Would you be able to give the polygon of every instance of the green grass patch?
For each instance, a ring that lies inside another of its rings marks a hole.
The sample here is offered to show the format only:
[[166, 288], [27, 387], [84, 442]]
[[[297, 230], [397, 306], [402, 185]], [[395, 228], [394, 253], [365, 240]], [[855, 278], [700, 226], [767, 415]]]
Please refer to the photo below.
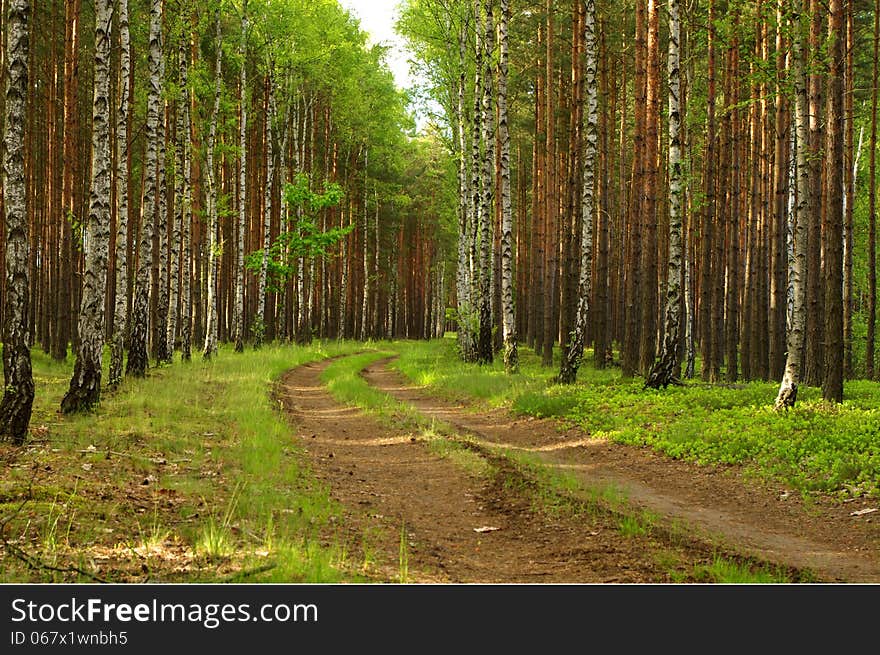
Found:
[[[274, 384], [285, 371], [301, 364], [361, 349], [360, 344], [331, 342], [304, 347], [273, 345], [239, 354], [224, 346], [210, 363], [195, 355], [194, 361], [152, 368], [145, 379], [125, 379], [117, 391], [104, 393], [100, 405], [88, 414], [62, 417], [57, 410], [70, 378], [73, 362], [56, 363], [38, 350], [33, 353], [36, 393], [31, 438], [25, 448], [1, 453], [11, 463], [0, 484], [0, 519], [11, 517], [4, 536], [45, 563], [86, 561], [85, 568], [117, 581], [151, 579], [179, 581], [244, 580], [328, 582], [359, 578], [347, 571], [339, 547], [321, 544], [319, 533], [339, 512], [326, 490], [313, 479], [271, 392]], [[30, 569], [4, 552], [0, 581], [71, 581], [83, 578], [72, 572], [58, 573]]]

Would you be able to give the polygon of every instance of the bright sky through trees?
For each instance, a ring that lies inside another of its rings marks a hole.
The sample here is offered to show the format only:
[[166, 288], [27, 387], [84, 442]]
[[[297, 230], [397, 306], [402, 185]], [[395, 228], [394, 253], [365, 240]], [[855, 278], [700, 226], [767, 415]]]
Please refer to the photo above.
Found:
[[402, 39], [394, 32], [394, 23], [398, 16], [397, 5], [399, 0], [340, 0], [340, 4], [349, 10], [360, 19], [362, 28], [371, 35], [371, 43], [378, 43], [391, 46], [386, 58], [389, 67], [392, 72], [399, 87], [405, 89], [411, 86], [413, 82], [408, 61], [410, 54], [406, 49]]

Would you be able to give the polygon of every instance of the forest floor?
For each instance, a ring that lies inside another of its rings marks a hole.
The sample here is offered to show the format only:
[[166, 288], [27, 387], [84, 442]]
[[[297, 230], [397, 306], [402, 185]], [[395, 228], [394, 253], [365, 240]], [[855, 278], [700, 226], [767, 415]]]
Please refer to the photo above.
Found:
[[329, 485], [331, 496], [344, 507], [344, 520], [333, 531], [351, 549], [368, 553], [373, 577], [416, 582], [665, 582], [700, 581], [880, 581], [880, 524], [852, 519], [863, 504], [816, 498], [809, 501], [774, 484], [745, 475], [740, 467], [705, 466], [668, 458], [651, 450], [592, 438], [581, 430], [552, 421], [514, 414], [508, 410], [446, 400], [407, 380], [383, 359], [362, 367], [361, 376], [371, 388], [406, 410], [399, 418], [372, 416], [333, 397], [321, 378], [332, 362], [308, 363], [285, 374], [278, 394], [307, 453], [315, 475]]
[[37, 393], [29, 438], [22, 448], [0, 443], [0, 582], [360, 582], [880, 582], [879, 384], [851, 381], [843, 406], [825, 407], [816, 389], [805, 388], [796, 410], [782, 415], [766, 408], [774, 386], [764, 382], [732, 387], [692, 383], [681, 389], [646, 394], [637, 380], [622, 380], [618, 371], [582, 367], [579, 384], [564, 388], [553, 384], [539, 358], [523, 349], [520, 375], [508, 376], [500, 364], [480, 367], [459, 362], [453, 338], [426, 342], [319, 342], [307, 347], [274, 344], [239, 355], [224, 347], [217, 358], [155, 367], [145, 379], [127, 379], [90, 414], [63, 417], [57, 410], [72, 372], [72, 361], [54, 362], [36, 349], [33, 353]]

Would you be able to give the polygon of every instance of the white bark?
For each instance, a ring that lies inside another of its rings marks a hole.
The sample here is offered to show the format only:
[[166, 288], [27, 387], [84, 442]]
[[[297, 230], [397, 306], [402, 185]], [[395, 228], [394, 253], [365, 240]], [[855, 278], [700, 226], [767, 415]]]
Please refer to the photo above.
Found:
[[182, 182], [183, 186], [182, 205], [182, 257], [181, 266], [182, 270], [181, 305], [181, 352], [183, 361], [191, 361], [192, 292], [191, 221], [191, 159], [190, 136], [191, 131], [190, 108], [190, 100], [188, 84], [188, 63], [186, 48], [181, 46], [181, 76], [183, 129], [179, 136], [182, 155]]
[[153, 217], [156, 205], [156, 169], [157, 129], [159, 121], [160, 91], [160, 74], [162, 14], [162, 0], [151, 0], [148, 67], [149, 71], [149, 86], [145, 135], [146, 145], [143, 200], [141, 208], [141, 228], [138, 249], [138, 267], [135, 284], [129, 355], [127, 365], [127, 373], [139, 377], [145, 376], [148, 365], [147, 344], [149, 325], [150, 270], [152, 258]]
[[806, 303], [807, 230], [811, 208], [811, 195], [809, 165], [807, 157], [809, 146], [809, 114], [804, 61], [803, 40], [800, 15], [796, 12], [792, 17], [795, 35], [792, 46], [792, 71], [795, 89], [795, 125], [797, 172], [797, 200], [794, 239], [794, 262], [790, 273], [793, 292], [792, 315], [788, 333], [788, 350], [784, 375], [775, 403], [775, 409], [794, 407], [796, 400], [802, 365], [802, 353], [805, 333]]
[[97, 0], [95, 4], [96, 17], [95, 34], [95, 70], [94, 77], [91, 182], [88, 220], [85, 239], [85, 267], [79, 317], [79, 342], [76, 363], [70, 387], [61, 404], [62, 412], [69, 413], [88, 410], [100, 401], [105, 314], [105, 301], [110, 235], [110, 131], [109, 127], [110, 107], [110, 44], [112, 17], [112, 0]]
[[680, 317], [682, 258], [682, 187], [681, 140], [681, 106], [680, 48], [681, 28], [679, 0], [669, 0], [669, 38], [667, 67], [669, 91], [669, 119], [668, 123], [669, 137], [668, 163], [669, 169], [669, 259], [667, 269], [667, 288], [664, 333], [660, 356], [649, 375], [645, 385], [656, 388], [665, 387], [676, 381], [674, 373], [677, 364], [680, 339]]
[[246, 228], [247, 178], [247, 87], [246, 52], [248, 25], [247, 0], [243, 0], [243, 7], [241, 31], [241, 39], [239, 48], [240, 64], [240, 121], [239, 130], [240, 162], [238, 183], [239, 187], [239, 197], [235, 278], [235, 295], [233, 315], [233, 339], [236, 352], [243, 352], [244, 278], [244, 233]]
[[471, 316], [472, 310], [470, 254], [469, 246], [470, 238], [470, 219], [472, 203], [472, 195], [468, 165], [468, 155], [466, 131], [465, 98], [466, 76], [466, 27], [462, 25], [459, 31], [459, 75], [457, 89], [456, 122], [458, 145], [458, 159], [459, 195], [458, 212], [459, 226], [456, 280], [458, 339], [460, 354], [465, 361], [470, 361], [473, 357], [473, 332]]
[[118, 0], [120, 41], [119, 90], [117, 117], [116, 146], [117, 159], [116, 166], [116, 186], [117, 220], [115, 263], [115, 286], [116, 290], [111, 347], [111, 362], [109, 370], [109, 386], [113, 387], [121, 381], [123, 370], [123, 357], [128, 305], [128, 252], [127, 248], [128, 226], [128, 183], [129, 179], [128, 164], [128, 113], [130, 89], [129, 85], [130, 73], [130, 39], [128, 9], [128, 0]]
[[501, 282], [502, 326], [504, 346], [504, 360], [505, 368], [508, 373], [515, 373], [518, 369], [518, 351], [515, 316], [512, 243], [513, 239], [513, 227], [511, 199], [510, 148], [510, 138], [507, 102], [507, 81], [508, 77], [510, 0], [501, 0], [501, 16], [499, 24], [500, 50], [497, 97], [499, 117], [500, 154], [501, 242]]
[[[493, 316], [492, 308], [493, 288], [492, 282], [494, 242], [493, 235], [493, 195], [495, 140], [494, 127], [494, 112], [492, 106], [492, 91], [491, 56], [494, 37], [494, 25], [491, 0], [485, 2], [485, 20], [483, 24], [484, 31], [482, 43], [482, 64], [484, 68], [481, 91], [481, 137], [482, 143], [480, 195], [479, 238], [479, 326], [477, 356], [477, 362], [489, 364], [493, 361], [493, 347], [492, 338]], [[478, 1], [477, 12], [480, 11]]]
[[28, 269], [29, 253], [29, 231], [26, 208], [26, 194], [24, 168], [25, 127], [27, 119], [25, 111], [29, 76], [28, 64], [29, 44], [28, 32], [30, 4], [27, 0], [8, 0], [6, 7], [5, 104], [3, 172], [3, 204], [5, 224], [5, 269], [6, 281], [3, 334], [3, 361], [5, 385], [0, 410], [0, 439], [8, 438], [17, 445], [24, 443], [30, 419], [34, 395], [34, 388], [29, 343], [30, 339], [28, 319], [29, 291]]
[[267, 159], [264, 204], [262, 256], [258, 292], [258, 307], [257, 316], [253, 330], [255, 347], [261, 346], [264, 338], [268, 264], [270, 245], [270, 232], [272, 205], [272, 185], [274, 177], [275, 148], [273, 124], [275, 120], [274, 109], [274, 82], [270, 71], [268, 80], [269, 92], [269, 100], [267, 109], [266, 130], [266, 141]]
[[595, 0], [585, 0], [585, 25], [584, 29], [585, 65], [585, 114], [582, 179], [580, 253], [581, 257], [577, 307], [574, 330], [567, 351], [562, 359], [558, 382], [570, 384], [575, 382], [583, 354], [589, 317], [589, 305], [592, 293], [593, 222], [595, 206], [595, 166], [598, 138], [598, 83], [597, 66], [598, 54], [596, 34], [596, 11]]
[[208, 259], [207, 282], [207, 309], [205, 342], [203, 350], [203, 358], [209, 360], [217, 351], [217, 282], [216, 277], [217, 261], [218, 197], [215, 178], [214, 163], [214, 154], [221, 96], [222, 72], [222, 35], [219, 11], [216, 17], [216, 42], [214, 107], [210, 127], [206, 158], [206, 175], [208, 191]]

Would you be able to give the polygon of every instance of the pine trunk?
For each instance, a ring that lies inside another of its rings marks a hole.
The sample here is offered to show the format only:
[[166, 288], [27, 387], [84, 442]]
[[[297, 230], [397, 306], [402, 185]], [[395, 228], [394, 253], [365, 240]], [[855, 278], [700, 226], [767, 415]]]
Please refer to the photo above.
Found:
[[825, 273], [825, 288], [824, 373], [822, 389], [825, 400], [840, 403], [843, 399], [844, 348], [843, 319], [843, 178], [844, 156], [844, 69], [845, 65], [844, 12], [844, 0], [830, 0], [828, 12], [828, 35], [831, 42], [829, 50], [830, 59], [827, 116], [826, 168], [828, 179], [828, 196], [823, 248]]

